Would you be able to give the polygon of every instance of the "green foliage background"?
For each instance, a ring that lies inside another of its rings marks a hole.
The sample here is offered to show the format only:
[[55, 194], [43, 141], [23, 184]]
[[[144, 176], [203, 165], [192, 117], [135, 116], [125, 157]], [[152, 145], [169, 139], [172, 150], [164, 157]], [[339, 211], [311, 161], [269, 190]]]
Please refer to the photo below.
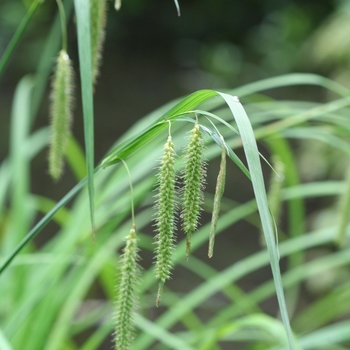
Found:
[[[35, 235], [0, 276], [0, 349], [109, 349], [113, 330], [112, 308], [119, 254], [130, 229], [130, 193], [126, 171], [120, 163], [99, 170], [95, 177], [95, 209], [96, 243], [92, 242], [88, 193], [85, 189], [86, 161], [83, 149], [88, 149], [89, 171], [93, 172], [93, 150], [97, 165], [104, 159], [104, 165], [115, 163], [117, 155], [126, 154], [133, 181], [137, 228], [143, 266], [135, 349], [287, 349], [287, 343], [278, 308], [268, 257], [260, 231], [260, 223], [251, 182], [233, 162], [228, 163], [227, 180], [213, 259], [207, 259], [207, 244], [220, 148], [214, 142], [217, 135], [211, 131], [206, 138], [209, 167], [202, 226], [193, 237], [191, 259], [186, 263], [184, 238], [179, 231], [173, 279], [166, 285], [160, 309], [154, 306], [157, 287], [152, 264], [154, 244], [151, 221], [156, 167], [166, 138], [167, 122], [152, 129], [153, 123], [165, 116], [174, 115], [173, 136], [176, 149], [180, 153], [192, 124], [184, 122], [194, 115], [183, 112], [194, 109], [211, 112], [236, 127], [231, 111], [215, 95], [213, 91], [199, 92], [178, 105], [183, 96], [199, 89], [223, 90], [239, 97], [253, 127], [260, 151], [276, 168], [272, 154], [284, 164], [284, 180], [274, 200], [281, 209], [281, 216], [276, 218], [279, 231], [279, 248], [287, 308], [296, 340], [295, 347], [302, 349], [347, 349], [350, 343], [349, 300], [348, 192], [349, 138], [349, 25], [350, 9], [348, 1], [216, 1], [188, 1], [180, 3], [182, 15], [179, 19], [172, 1], [124, 1], [118, 14], [110, 4], [102, 69], [94, 93], [85, 90], [85, 107], [81, 107], [80, 78], [87, 87], [89, 63], [79, 62], [77, 41], [84, 44], [84, 32], [75, 31], [80, 16], [70, 15], [68, 23], [69, 51], [75, 65], [77, 84], [74, 129], [67, 156], [66, 172], [60, 184], [53, 183], [47, 174], [48, 112], [48, 81], [61, 42], [56, 3], [52, 1], [6, 1], [0, 4], [0, 51], [3, 63], [5, 48], [29, 9], [36, 10], [6, 66], [1, 66], [0, 96], [1, 112], [0, 225], [1, 265], [29, 232]], [[241, 137], [217, 122], [217, 127], [227, 143], [246, 164]], [[266, 186], [273, 174], [263, 160], [262, 164]], [[150, 142], [141, 146], [134, 137], [139, 133]], [[83, 135], [83, 108], [85, 117], [90, 113], [90, 124], [85, 119], [85, 142]], [[73, 1], [65, 1], [67, 13], [71, 13]], [[94, 137], [92, 133], [92, 102], [94, 106]], [[213, 128], [202, 118], [203, 128]], [[342, 226], [346, 235], [339, 244]], [[149, 113], [163, 103], [167, 105]]]

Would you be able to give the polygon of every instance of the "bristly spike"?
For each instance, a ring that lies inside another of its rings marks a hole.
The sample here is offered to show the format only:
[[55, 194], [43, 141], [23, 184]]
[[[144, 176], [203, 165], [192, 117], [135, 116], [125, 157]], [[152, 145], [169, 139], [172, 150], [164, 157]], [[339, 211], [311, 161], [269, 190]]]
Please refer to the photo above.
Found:
[[184, 178], [183, 207], [181, 216], [183, 221], [183, 229], [187, 236], [186, 239], [186, 257], [188, 261], [191, 247], [191, 237], [197, 228], [199, 221], [201, 209], [201, 205], [203, 201], [203, 191], [205, 183], [206, 172], [206, 168], [203, 155], [204, 149], [204, 145], [200, 128], [197, 120], [190, 134], [188, 145], [185, 150], [186, 160], [185, 168], [183, 178]]
[[170, 132], [168, 138], [164, 146], [164, 151], [159, 170], [157, 185], [158, 185], [158, 192], [156, 206], [157, 210], [155, 219], [157, 234], [155, 238], [156, 250], [155, 248], [156, 258], [156, 279], [159, 280], [159, 286], [156, 304], [158, 307], [162, 292], [164, 283], [171, 278], [171, 271], [173, 267], [173, 256], [175, 236], [175, 210], [176, 206], [175, 197], [175, 183], [176, 179], [175, 164], [175, 159], [176, 155]]
[[136, 288], [138, 281], [139, 267], [137, 261], [139, 259], [137, 243], [138, 239], [136, 235], [135, 225], [133, 224], [129, 234], [126, 238], [126, 245], [123, 253], [120, 259], [120, 271], [119, 280], [117, 286], [117, 293], [115, 319], [115, 350], [130, 350], [134, 337], [134, 318], [135, 308], [137, 304]]

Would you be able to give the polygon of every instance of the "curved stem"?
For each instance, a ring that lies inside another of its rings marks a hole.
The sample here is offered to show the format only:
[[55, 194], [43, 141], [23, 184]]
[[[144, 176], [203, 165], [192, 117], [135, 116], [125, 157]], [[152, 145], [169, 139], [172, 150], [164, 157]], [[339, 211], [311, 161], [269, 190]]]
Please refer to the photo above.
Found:
[[61, 0], [56, 0], [59, 10], [61, 24], [62, 42], [62, 49], [67, 52], [67, 35], [66, 24], [66, 20], [65, 11]]

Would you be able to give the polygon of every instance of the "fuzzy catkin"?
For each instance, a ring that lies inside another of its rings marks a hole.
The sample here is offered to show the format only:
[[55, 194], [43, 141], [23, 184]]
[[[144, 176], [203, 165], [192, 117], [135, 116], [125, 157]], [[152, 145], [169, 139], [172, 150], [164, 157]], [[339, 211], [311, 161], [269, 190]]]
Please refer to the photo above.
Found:
[[120, 260], [120, 271], [119, 282], [116, 289], [117, 294], [115, 320], [115, 350], [130, 350], [134, 338], [134, 319], [135, 305], [137, 304], [136, 289], [138, 281], [138, 273], [139, 269], [137, 261], [139, 259], [137, 243], [138, 239], [136, 235], [135, 227], [134, 224], [129, 234], [126, 238], [126, 245], [124, 249], [124, 252]]
[[66, 51], [62, 50], [59, 54], [52, 84], [51, 101], [51, 134], [49, 160], [49, 173], [54, 180], [58, 180], [61, 176], [63, 171], [63, 157], [67, 147], [69, 138], [72, 119], [73, 85], [73, 70], [71, 61]]
[[165, 281], [171, 278], [171, 274], [175, 235], [175, 183], [176, 179], [175, 166], [175, 158], [176, 156], [171, 136], [169, 136], [165, 145], [164, 146], [164, 151], [160, 166], [158, 177], [158, 191], [156, 209], [157, 207], [156, 218], [155, 220], [157, 233], [156, 238], [156, 247], [155, 251], [156, 255], [156, 277], [159, 281], [159, 288], [156, 303], [158, 306]]
[[187, 236], [186, 239], [186, 257], [189, 258], [191, 242], [191, 237], [198, 226], [203, 198], [203, 192], [206, 174], [206, 170], [203, 153], [204, 151], [204, 145], [200, 128], [197, 120], [190, 134], [188, 146], [185, 151], [186, 157], [185, 171], [183, 176], [184, 180], [183, 205], [182, 214], [181, 216], [183, 221], [183, 229]]
[[91, 39], [92, 61], [92, 66], [93, 84], [95, 84], [98, 76], [102, 58], [102, 52], [105, 36], [106, 14], [107, 7], [106, 4], [106, 0], [90, 0], [90, 11]]
[[217, 223], [219, 216], [221, 203], [221, 199], [224, 192], [226, 176], [226, 151], [223, 139], [222, 141], [222, 148], [220, 168], [219, 173], [217, 178], [216, 187], [214, 198], [214, 202], [212, 216], [209, 240], [208, 256], [210, 259], [213, 255], [214, 244], [215, 240], [215, 236]]

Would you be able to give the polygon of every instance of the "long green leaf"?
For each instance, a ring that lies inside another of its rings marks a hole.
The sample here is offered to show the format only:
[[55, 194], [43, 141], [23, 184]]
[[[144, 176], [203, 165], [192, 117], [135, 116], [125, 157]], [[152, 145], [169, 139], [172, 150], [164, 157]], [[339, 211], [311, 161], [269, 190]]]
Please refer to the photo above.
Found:
[[239, 96], [243, 96], [254, 93], [260, 91], [277, 88], [298, 85], [312, 85], [319, 86], [334, 92], [343, 97], [346, 97], [350, 95], [350, 90], [344, 86], [329, 79], [319, 75], [306, 73], [291, 73], [293, 74], [288, 74], [270, 78], [247, 84], [234, 90], [231, 92]]
[[87, 182], [86, 178], [80, 182], [73, 188], [53, 207], [30, 231], [22, 240], [11, 253], [2, 263], [0, 266], [0, 276], [4, 272], [11, 262], [16, 256], [26, 245], [29, 242], [51, 221], [53, 216], [55, 215], [57, 211], [71, 200], [84, 186]]
[[79, 57], [81, 82], [84, 123], [84, 132], [87, 163], [88, 184], [90, 211], [90, 216], [93, 234], [94, 235], [95, 230], [94, 207], [94, 126], [93, 101], [92, 65], [91, 45], [90, 30], [90, 8], [89, 3], [85, 0], [74, 0], [76, 16], [77, 16], [78, 40]]
[[30, 107], [31, 95], [33, 87], [33, 77], [29, 76], [25, 76], [20, 82], [17, 87], [13, 104], [13, 111], [11, 119], [10, 146], [10, 160], [12, 175], [12, 196], [11, 201], [12, 215], [9, 227], [10, 232], [6, 236], [7, 248], [12, 249], [25, 234], [29, 227], [30, 218], [28, 215], [28, 210], [26, 205], [29, 191], [29, 162], [26, 149], [28, 136], [30, 127]]
[[218, 93], [226, 102], [235, 118], [242, 140], [243, 146], [251, 176], [253, 188], [255, 196], [269, 254], [271, 267], [275, 283], [276, 291], [282, 318], [287, 335], [290, 349], [294, 349], [293, 337], [289, 321], [287, 309], [284, 295], [280, 270], [279, 263], [279, 253], [275, 239], [275, 235], [270, 214], [269, 209], [264, 182], [257, 145], [252, 127], [248, 117], [242, 105], [230, 95], [222, 93]]

